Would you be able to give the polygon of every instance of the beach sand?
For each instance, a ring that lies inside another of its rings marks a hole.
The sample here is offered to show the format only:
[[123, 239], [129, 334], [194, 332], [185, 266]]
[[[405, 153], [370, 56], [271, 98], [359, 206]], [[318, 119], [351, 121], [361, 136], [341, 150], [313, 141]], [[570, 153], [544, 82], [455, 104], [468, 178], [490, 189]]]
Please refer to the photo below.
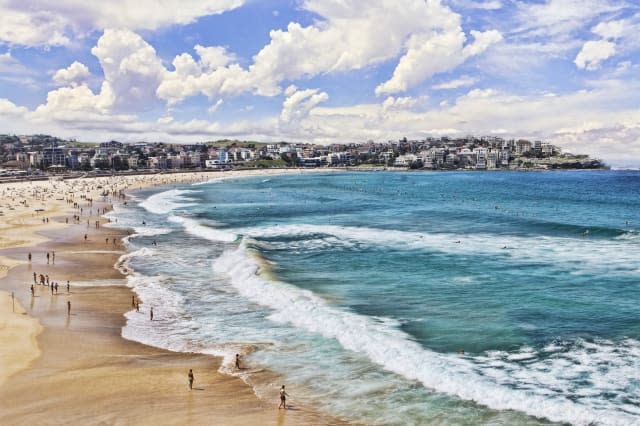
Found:
[[[183, 182], [188, 182], [219, 177], [220, 173], [190, 174], [156, 175], [87, 179], [64, 182], [38, 182], [0, 185], [2, 200], [0, 222], [0, 278], [6, 272], [6, 277], [0, 279], [0, 392], [0, 424], [22, 425], [47, 424], [198, 424], [253, 425], [345, 424], [302, 405], [293, 405], [287, 410], [278, 410], [277, 389], [281, 383], [273, 382], [274, 393], [265, 400], [258, 399], [250, 386], [238, 378], [218, 373], [222, 359], [207, 355], [171, 352], [122, 339], [121, 330], [126, 321], [123, 314], [131, 309], [131, 300], [135, 293], [124, 285], [123, 275], [112, 266], [125, 251], [121, 239], [126, 232], [95, 225], [99, 209], [120, 201], [99, 195], [107, 188], [114, 191]], [[34, 273], [48, 275], [51, 281], [60, 283], [57, 294], [47, 286], [34, 285], [35, 297], [30, 290]], [[80, 221], [74, 221], [71, 215], [79, 213], [69, 201], [70, 197], [80, 204], [84, 211]], [[188, 390], [186, 373], [192, 368], [195, 376], [194, 390]], [[16, 295], [16, 313], [12, 312], [10, 291]], [[82, 194], [94, 200], [92, 207], [78, 197]], [[95, 282], [96, 286], [75, 286], [80, 282]], [[55, 252], [55, 259], [47, 261], [46, 254]], [[66, 289], [67, 280], [71, 282], [70, 293]], [[71, 311], [67, 313], [67, 302], [71, 302]], [[94, 214], [89, 218], [85, 209]], [[234, 176], [225, 172], [224, 178]]]
[[0, 388], [12, 374], [27, 367], [32, 361], [40, 356], [40, 353], [36, 339], [42, 328], [38, 320], [27, 315], [24, 309], [18, 301], [13, 300], [10, 293], [2, 292], [0, 295], [0, 342], [3, 342], [0, 346]]

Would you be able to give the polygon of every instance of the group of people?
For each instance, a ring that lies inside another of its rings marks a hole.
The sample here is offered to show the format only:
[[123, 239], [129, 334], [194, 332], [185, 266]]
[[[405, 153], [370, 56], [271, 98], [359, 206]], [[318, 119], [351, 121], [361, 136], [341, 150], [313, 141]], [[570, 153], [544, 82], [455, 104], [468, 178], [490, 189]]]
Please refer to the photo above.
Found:
[[[38, 274], [35, 272], [33, 272], [33, 278], [34, 284], [30, 284], [30, 289], [32, 297], [35, 297], [35, 289], [34, 285], [41, 285], [50, 287], [52, 295], [56, 294], [57, 296], [59, 286], [58, 282], [52, 281], [50, 282], [49, 274]], [[71, 302], [67, 300], [67, 312], [70, 316], [71, 306]], [[70, 282], [71, 281], [67, 280], [66, 287], [67, 294], [71, 293], [70, 292]], [[31, 259], [31, 253], [29, 253], [29, 259]]]
[[[278, 409], [287, 409], [286, 402], [286, 398], [289, 396], [285, 389], [285, 385], [282, 385], [279, 391], [280, 405], [279, 403]], [[190, 390], [193, 389], [193, 384], [195, 379], [194, 374], [192, 369], [189, 369], [188, 375], [188, 386]], [[236, 353], [235, 358], [235, 368], [239, 370], [241, 369], [240, 362], [240, 355]]]
[[[38, 274], [35, 272], [33, 272], [33, 276], [34, 284], [39, 285], [47, 286], [51, 286], [52, 290], [51, 291], [57, 294], [58, 290], [58, 282], [50, 281], [48, 274]], [[70, 283], [67, 279], [66, 289], [68, 294], [70, 291]], [[33, 296], [33, 285], [31, 285], [32, 291]]]

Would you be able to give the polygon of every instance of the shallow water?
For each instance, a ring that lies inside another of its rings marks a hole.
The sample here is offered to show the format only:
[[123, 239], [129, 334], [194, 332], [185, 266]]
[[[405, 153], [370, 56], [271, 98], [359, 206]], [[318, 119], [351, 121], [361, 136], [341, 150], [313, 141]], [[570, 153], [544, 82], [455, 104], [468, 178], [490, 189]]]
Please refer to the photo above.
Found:
[[235, 353], [242, 352], [251, 369], [267, 368], [281, 375], [295, 399], [339, 417], [369, 424], [544, 424], [552, 421], [579, 424], [640, 424], [640, 178], [639, 172], [600, 172], [516, 173], [336, 173], [230, 179], [198, 185], [142, 191], [135, 196], [142, 202], [115, 210], [119, 225], [136, 227], [121, 264], [135, 272], [127, 278], [148, 306], [153, 306], [158, 321], [148, 322], [146, 313], [129, 312], [124, 337], [175, 350], [207, 352], [224, 356], [227, 369]]

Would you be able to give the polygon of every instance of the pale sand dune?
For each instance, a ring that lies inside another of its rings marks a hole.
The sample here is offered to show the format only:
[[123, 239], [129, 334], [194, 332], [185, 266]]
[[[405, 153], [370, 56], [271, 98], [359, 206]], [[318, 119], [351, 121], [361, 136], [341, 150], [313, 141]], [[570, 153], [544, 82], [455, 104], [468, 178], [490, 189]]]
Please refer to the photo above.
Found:
[[[194, 424], [255, 425], [344, 424], [340, 420], [327, 417], [300, 405], [290, 410], [277, 410], [277, 390], [280, 384], [274, 377], [273, 393], [267, 401], [257, 399], [250, 387], [237, 378], [218, 373], [221, 359], [206, 355], [175, 353], [125, 340], [120, 336], [125, 320], [123, 313], [130, 308], [133, 291], [123, 286], [73, 287], [73, 281], [114, 281], [123, 277], [113, 266], [123, 251], [122, 243], [105, 248], [105, 237], [120, 239], [125, 234], [118, 230], [92, 226], [100, 218], [96, 209], [110, 206], [120, 200], [100, 195], [107, 189], [112, 193], [152, 186], [249, 175], [270, 175], [301, 171], [261, 171], [170, 174], [14, 183], [0, 185], [0, 265], [0, 290], [13, 291], [31, 316], [10, 313], [12, 299], [3, 293], [0, 317], [0, 341], [0, 354], [8, 353], [16, 360], [0, 364], [0, 424], [20, 425], [47, 424]], [[62, 285], [58, 294], [52, 294], [49, 287], [36, 285], [36, 297], [31, 297], [29, 288], [33, 272], [46, 274]], [[66, 199], [78, 202], [93, 214], [88, 218], [86, 209], [79, 222], [64, 223], [66, 218], [78, 213]], [[196, 380], [193, 392], [187, 389], [186, 373], [190, 367], [194, 370]], [[57, 255], [56, 262], [47, 264], [45, 254], [55, 249]], [[72, 292], [66, 293], [66, 279], [72, 282]], [[95, 200], [91, 208], [81, 196]], [[67, 301], [72, 301], [71, 315], [67, 315]], [[32, 262], [27, 261], [28, 252], [32, 254]]]

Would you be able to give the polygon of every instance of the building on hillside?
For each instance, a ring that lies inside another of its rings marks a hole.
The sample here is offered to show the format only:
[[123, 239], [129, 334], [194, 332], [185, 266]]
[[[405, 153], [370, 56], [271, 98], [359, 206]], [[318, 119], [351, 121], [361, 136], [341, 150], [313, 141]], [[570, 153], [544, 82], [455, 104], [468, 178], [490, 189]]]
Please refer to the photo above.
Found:
[[51, 166], [66, 166], [66, 157], [64, 149], [57, 147], [47, 147], [42, 149], [42, 165], [45, 169]]

